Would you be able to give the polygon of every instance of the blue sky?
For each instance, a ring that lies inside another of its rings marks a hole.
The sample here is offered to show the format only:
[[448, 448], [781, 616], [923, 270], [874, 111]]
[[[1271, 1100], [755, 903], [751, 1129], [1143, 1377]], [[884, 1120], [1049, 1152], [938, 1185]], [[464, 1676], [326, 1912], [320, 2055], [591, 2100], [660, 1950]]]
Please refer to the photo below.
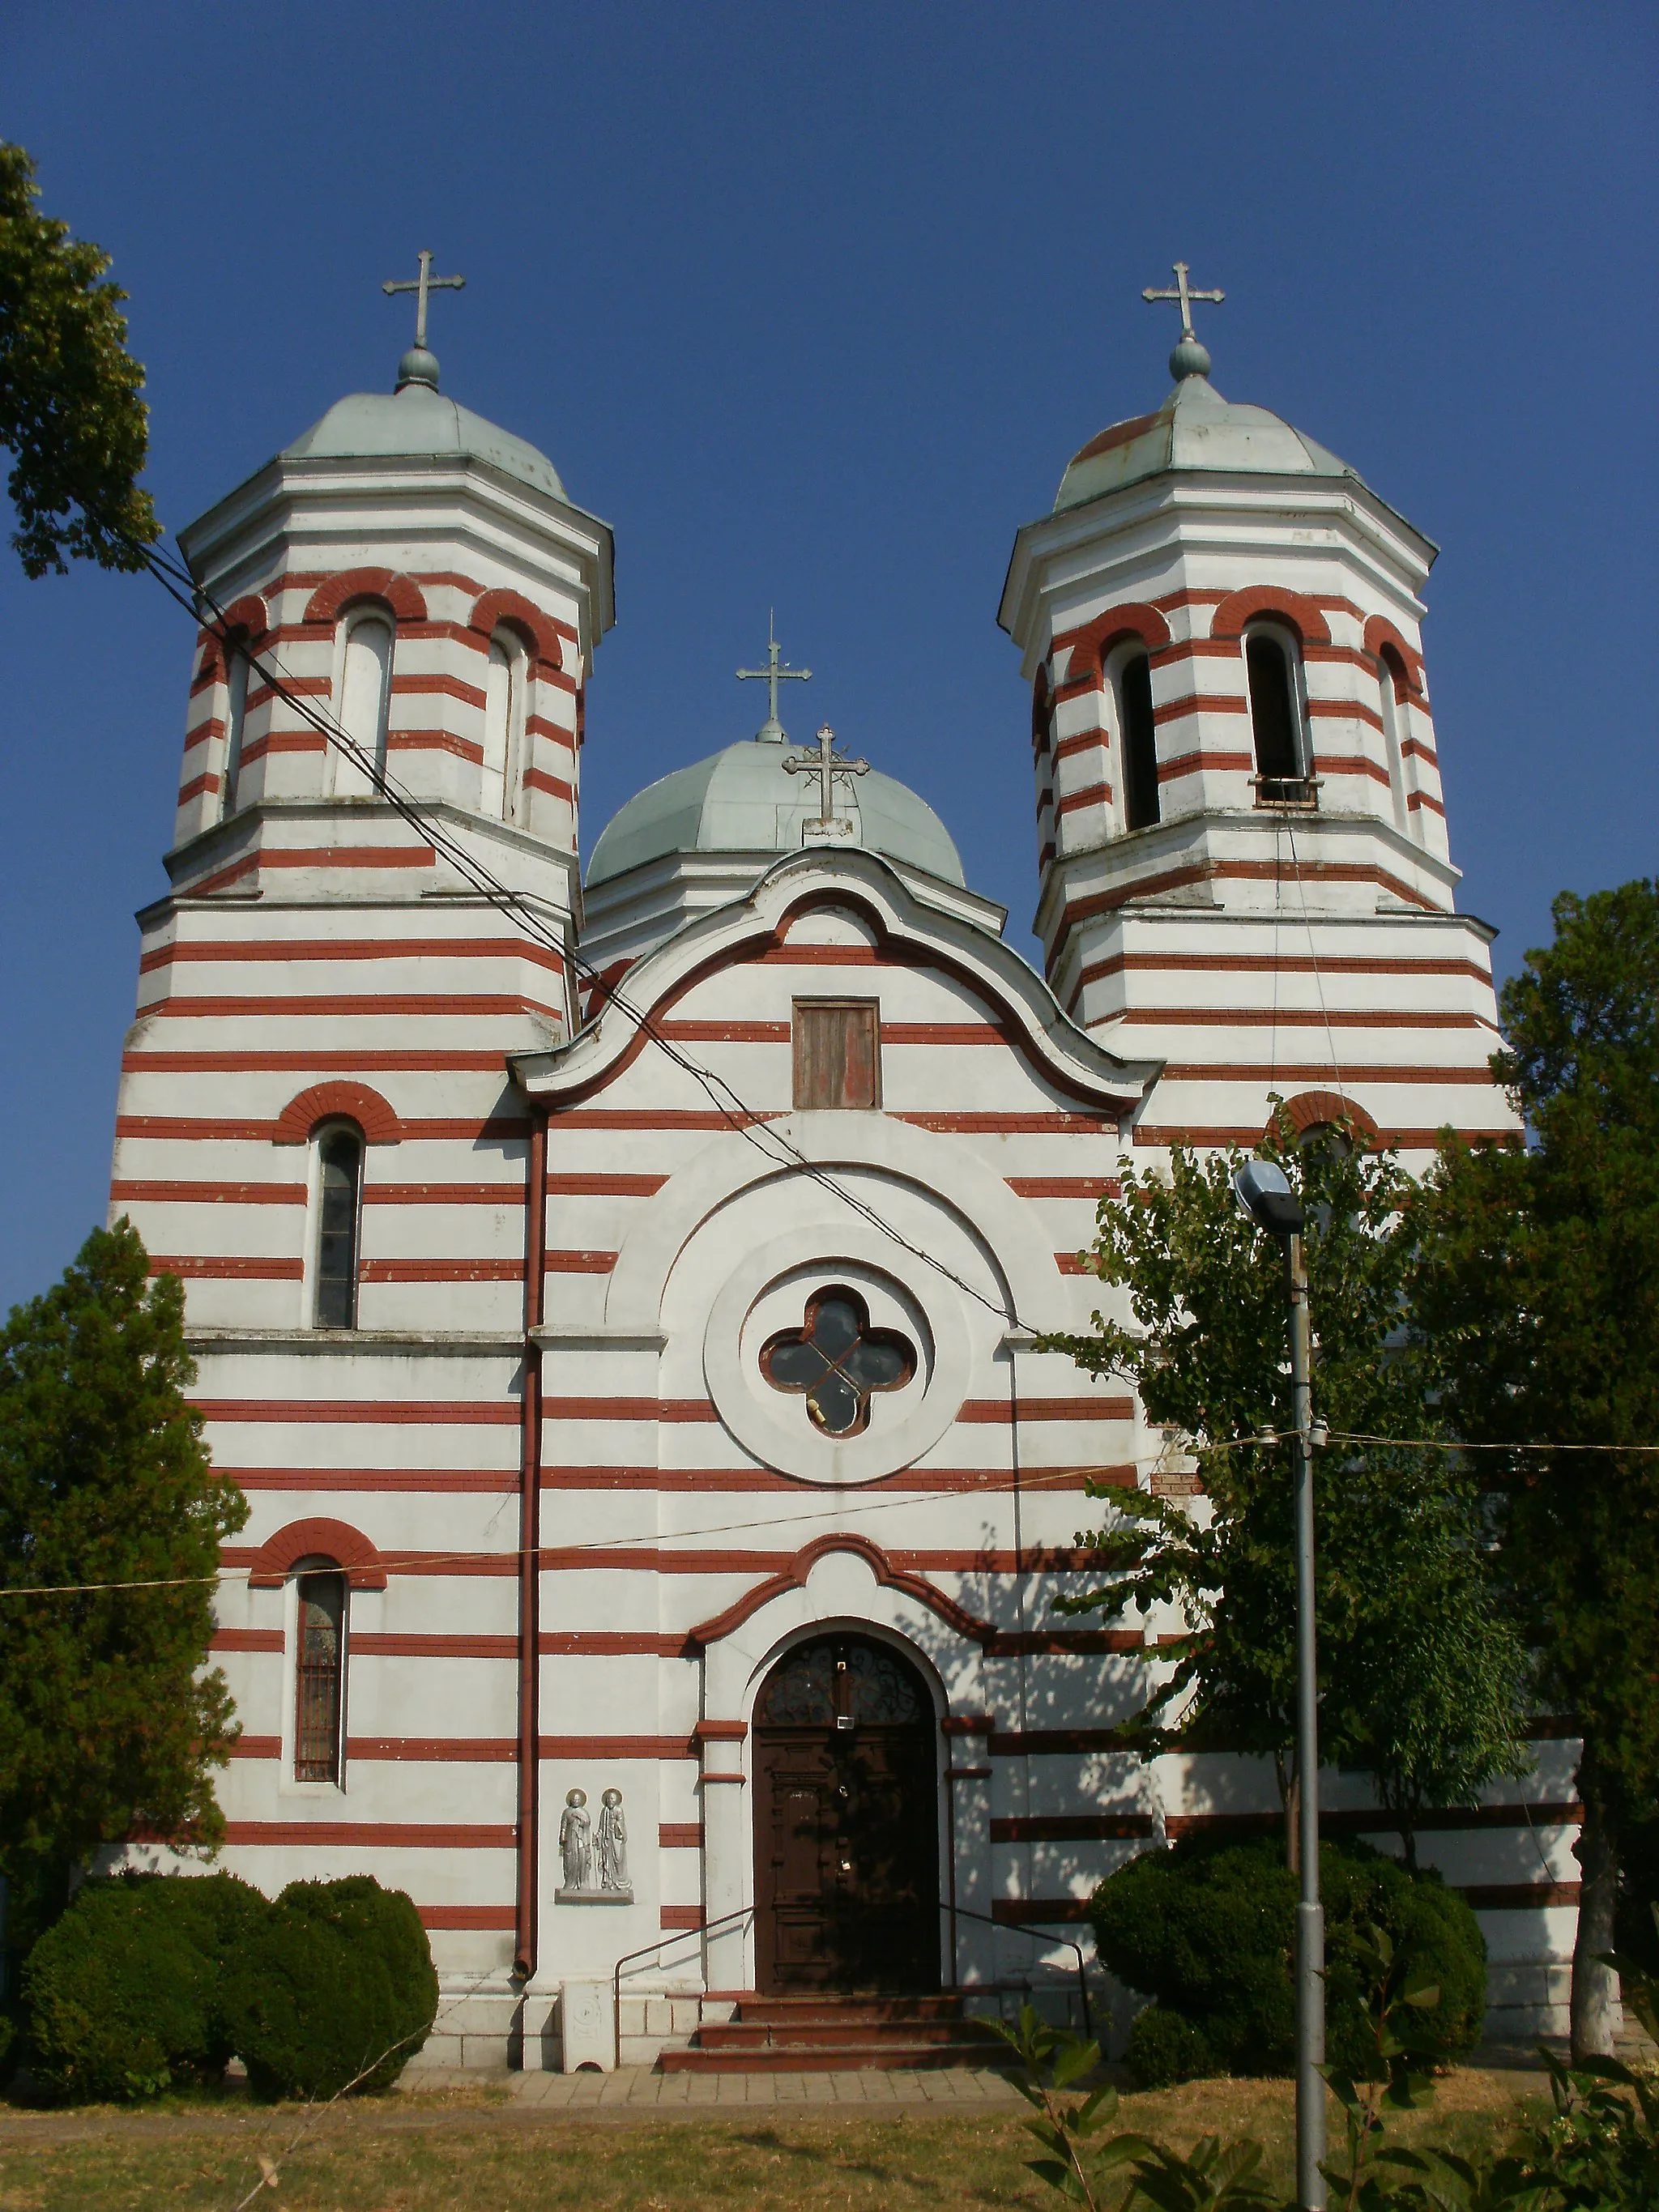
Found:
[[[1654, 871], [1655, 101], [1659, 16], [1650, 6], [1093, 4], [666, 4], [130, 6], [10, 3], [0, 25], [0, 131], [37, 155], [46, 209], [113, 252], [154, 412], [150, 487], [176, 530], [350, 390], [389, 386], [410, 313], [379, 291], [426, 244], [469, 285], [433, 309], [447, 390], [548, 451], [574, 497], [617, 528], [619, 622], [598, 657], [584, 765], [585, 845], [633, 788], [754, 728], [757, 691], [732, 678], [761, 653], [770, 605], [787, 655], [817, 671], [795, 729], [830, 719], [851, 749], [916, 785], [946, 818], [977, 888], [1011, 906], [1010, 937], [1028, 946], [1036, 866], [1025, 693], [994, 613], [1014, 529], [1048, 507], [1067, 456], [1103, 425], [1159, 403], [1174, 317], [1139, 301], [1179, 254], [1229, 297], [1201, 321], [1222, 392], [1272, 406], [1339, 453], [1441, 544], [1425, 635], [1463, 904], [1499, 927], [1500, 973], [1547, 934], [1549, 898]], [[33, 584], [0, 563], [0, 1304], [46, 1285], [104, 1210], [119, 1042], [134, 1001], [137, 908], [161, 891], [182, 726], [190, 628], [151, 582], [86, 573]]]

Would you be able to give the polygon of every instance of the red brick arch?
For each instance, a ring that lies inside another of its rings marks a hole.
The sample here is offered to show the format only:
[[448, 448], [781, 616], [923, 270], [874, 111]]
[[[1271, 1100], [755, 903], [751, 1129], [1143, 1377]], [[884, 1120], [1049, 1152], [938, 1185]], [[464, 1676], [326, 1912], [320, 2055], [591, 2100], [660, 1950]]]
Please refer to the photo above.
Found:
[[1115, 605], [1076, 630], [1065, 633], [1054, 640], [1055, 653], [1069, 646], [1072, 651], [1065, 680], [1067, 689], [1078, 684], [1102, 683], [1104, 660], [1115, 646], [1127, 637], [1136, 636], [1152, 652], [1170, 643], [1170, 634], [1166, 620], [1158, 610], [1146, 603], [1130, 602]]
[[1364, 648], [1375, 663], [1380, 663], [1385, 651], [1403, 673], [1407, 691], [1420, 699], [1424, 690], [1424, 665], [1421, 654], [1410, 646], [1395, 625], [1382, 617], [1374, 616], [1366, 622], [1364, 633]]
[[1264, 616], [1276, 617], [1293, 628], [1304, 645], [1331, 643], [1329, 627], [1316, 602], [1307, 595], [1273, 586], [1253, 586], [1232, 592], [1214, 609], [1210, 635], [1216, 639], [1239, 639], [1249, 622]]
[[563, 671], [562, 647], [552, 620], [522, 595], [509, 589], [499, 588], [484, 592], [475, 604], [469, 617], [469, 628], [487, 641], [497, 627], [507, 626], [519, 633], [537, 659], [556, 672]]
[[307, 604], [304, 618], [307, 623], [332, 623], [352, 602], [366, 599], [380, 600], [401, 622], [425, 622], [428, 617], [425, 599], [410, 577], [378, 568], [362, 568], [339, 573], [317, 587]]
[[355, 1121], [369, 1144], [396, 1144], [401, 1140], [401, 1127], [394, 1109], [381, 1095], [361, 1083], [337, 1079], [308, 1088], [292, 1100], [276, 1121], [271, 1141], [277, 1144], [304, 1144], [321, 1122], [337, 1117]]
[[321, 1557], [346, 1571], [349, 1589], [380, 1590], [386, 1587], [386, 1571], [380, 1555], [370, 1540], [348, 1524], [334, 1519], [318, 1517], [291, 1522], [268, 1539], [255, 1553], [247, 1577], [250, 1589], [280, 1588], [297, 1562], [307, 1558]]
[[224, 674], [222, 639], [240, 635], [248, 647], [256, 647], [269, 632], [269, 613], [264, 599], [251, 593], [234, 601], [211, 629], [205, 628], [199, 633], [204, 650], [197, 680]]
[[1357, 1135], [1374, 1146], [1380, 1139], [1379, 1125], [1369, 1112], [1355, 1102], [1334, 1091], [1318, 1090], [1299, 1093], [1284, 1101], [1276, 1115], [1270, 1117], [1263, 1134], [1269, 1137], [1274, 1133], [1275, 1120], [1281, 1115], [1295, 1136], [1298, 1138], [1316, 1127], [1349, 1125]]

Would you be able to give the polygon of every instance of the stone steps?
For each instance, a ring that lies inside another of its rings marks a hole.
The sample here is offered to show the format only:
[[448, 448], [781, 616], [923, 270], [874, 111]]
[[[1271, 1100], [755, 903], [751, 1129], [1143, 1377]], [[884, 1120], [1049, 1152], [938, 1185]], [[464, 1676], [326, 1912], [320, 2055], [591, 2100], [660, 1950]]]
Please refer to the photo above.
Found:
[[690, 2048], [664, 2051], [660, 2063], [664, 2072], [713, 2073], [932, 2069], [965, 2067], [982, 2069], [1000, 2063], [1004, 2046], [963, 2016], [960, 1997], [928, 1995], [911, 1997], [742, 1997], [730, 2022], [707, 2022], [697, 2030]]

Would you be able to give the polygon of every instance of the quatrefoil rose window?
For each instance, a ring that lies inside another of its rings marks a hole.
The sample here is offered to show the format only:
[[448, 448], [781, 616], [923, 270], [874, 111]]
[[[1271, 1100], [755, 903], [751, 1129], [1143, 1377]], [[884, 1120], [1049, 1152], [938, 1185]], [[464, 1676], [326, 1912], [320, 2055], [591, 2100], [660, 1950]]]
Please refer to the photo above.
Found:
[[918, 1367], [915, 1346], [900, 1331], [872, 1327], [866, 1303], [848, 1288], [838, 1285], [817, 1293], [806, 1305], [802, 1327], [772, 1336], [761, 1352], [761, 1370], [774, 1389], [805, 1395], [807, 1416], [818, 1431], [838, 1438], [860, 1434], [869, 1425], [872, 1394], [900, 1389], [915, 1376]]

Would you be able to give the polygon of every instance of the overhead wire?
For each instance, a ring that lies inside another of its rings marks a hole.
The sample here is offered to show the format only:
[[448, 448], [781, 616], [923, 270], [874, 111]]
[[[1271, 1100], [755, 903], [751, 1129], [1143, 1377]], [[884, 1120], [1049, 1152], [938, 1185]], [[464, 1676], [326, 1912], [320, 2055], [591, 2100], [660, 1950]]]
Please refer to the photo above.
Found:
[[1000, 1303], [904, 1233], [769, 1123], [769, 1115], [748, 1104], [725, 1078], [704, 1066], [665, 1036], [647, 1011], [634, 1004], [599, 968], [543, 923], [534, 906], [505, 884], [447, 830], [431, 809], [404, 787], [341, 724], [295, 690], [279, 660], [252, 651], [229, 623], [226, 608], [184, 568], [152, 547], [138, 546], [146, 566], [165, 589], [200, 624], [204, 605], [215, 618], [208, 627], [225, 652], [238, 651], [275, 695], [352, 762], [405, 822], [522, 933], [599, 985], [607, 1002], [696, 1083], [731, 1127], [776, 1166], [800, 1174], [835, 1196], [897, 1247], [924, 1263], [994, 1315], [1016, 1328], [1027, 1328], [1011, 1295]]

